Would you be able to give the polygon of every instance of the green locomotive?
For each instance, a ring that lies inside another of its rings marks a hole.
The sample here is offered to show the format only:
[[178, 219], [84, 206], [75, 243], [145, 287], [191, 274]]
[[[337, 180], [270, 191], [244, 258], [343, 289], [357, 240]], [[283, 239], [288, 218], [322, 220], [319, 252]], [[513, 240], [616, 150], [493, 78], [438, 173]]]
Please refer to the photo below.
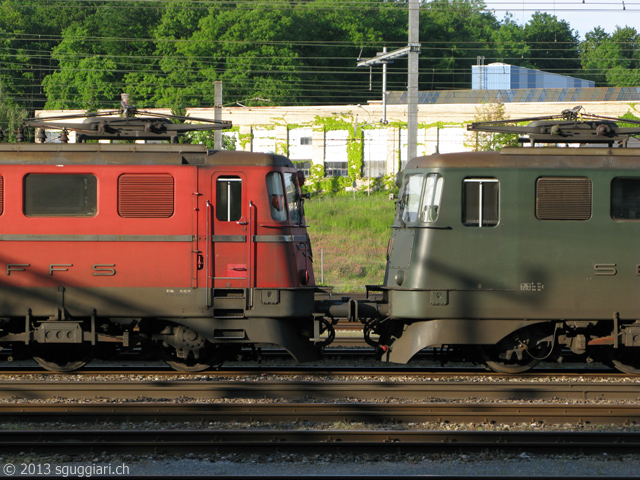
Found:
[[[640, 374], [640, 148], [629, 148], [629, 140], [640, 133], [640, 121], [624, 128], [614, 119], [579, 114], [578, 108], [564, 111], [561, 117], [537, 119], [525, 126], [496, 122], [469, 124], [468, 130], [527, 134], [532, 148], [506, 148], [499, 152], [466, 152], [413, 158], [399, 176], [400, 196], [389, 246], [384, 285], [367, 287], [384, 295], [381, 301], [360, 304], [361, 317], [369, 316], [364, 328], [367, 341], [377, 347], [383, 360], [404, 364], [425, 346], [460, 352], [468, 359], [483, 363], [496, 372], [523, 373], [544, 359], [558, 358], [563, 349], [611, 364], [623, 372]], [[563, 144], [579, 144], [580, 148], [558, 147]]]

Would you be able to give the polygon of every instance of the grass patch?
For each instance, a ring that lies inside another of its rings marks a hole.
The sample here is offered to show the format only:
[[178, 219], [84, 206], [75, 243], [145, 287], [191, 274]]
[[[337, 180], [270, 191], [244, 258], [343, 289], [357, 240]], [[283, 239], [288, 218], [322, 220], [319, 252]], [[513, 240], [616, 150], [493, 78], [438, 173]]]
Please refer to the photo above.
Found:
[[388, 192], [357, 195], [349, 194], [331, 196], [315, 197], [305, 202], [305, 212], [314, 255], [314, 268], [316, 283], [320, 284], [322, 280], [321, 252], [324, 252], [324, 280], [321, 285], [334, 287], [334, 291], [347, 293], [364, 292], [366, 284], [379, 285], [383, 281], [386, 263], [386, 251], [395, 209], [395, 202], [389, 199]]

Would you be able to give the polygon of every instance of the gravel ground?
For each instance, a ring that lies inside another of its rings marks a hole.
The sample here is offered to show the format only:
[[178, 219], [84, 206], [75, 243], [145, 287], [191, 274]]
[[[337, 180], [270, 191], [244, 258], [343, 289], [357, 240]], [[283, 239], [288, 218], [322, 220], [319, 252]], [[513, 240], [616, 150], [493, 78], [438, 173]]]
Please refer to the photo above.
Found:
[[[504, 475], [594, 477], [601, 476], [640, 477], [640, 453], [631, 455], [618, 455], [614, 453], [588, 454], [541, 454], [529, 452], [510, 454], [489, 450], [482, 452], [437, 453], [428, 451], [417, 454], [398, 454], [380, 458], [374, 455], [331, 454], [327, 455], [296, 455], [278, 452], [268, 455], [190, 454], [182, 457], [153, 455], [124, 455], [116, 456], [105, 454], [85, 456], [39, 455], [24, 453], [16, 455], [0, 455], [1, 476], [7, 476], [5, 466], [12, 464], [16, 469], [15, 477], [31, 469], [36, 475], [47, 470], [60, 476], [99, 476], [104, 473], [119, 474], [115, 469], [124, 466], [129, 475], [147, 475], [188, 477], [202, 475], [239, 476], [346, 476], [350, 475], [371, 476], [457, 475], [467, 477], [482, 475]], [[634, 425], [625, 426], [517, 424], [459, 424], [439, 423], [393, 424], [375, 425], [326, 423], [274, 424], [268, 425], [252, 423], [195, 423], [157, 424], [152, 422], [103, 424], [100, 428], [139, 430], [164, 429], [352, 429], [444, 430], [532, 431], [561, 430], [636, 431], [640, 426]], [[31, 376], [32, 380], [67, 381], [155, 380], [154, 375], [135, 378], [129, 375], [106, 377], [102, 375], [56, 375], [44, 374]], [[96, 428], [96, 424], [34, 424], [13, 423], [0, 426], [5, 431], [24, 429]], [[527, 382], [533, 380], [522, 377], [483, 377], [463, 376], [438, 381]], [[323, 380], [319, 376], [299, 377], [259, 374], [240, 377], [237, 381], [298, 380]], [[176, 373], [175, 377], [158, 376], [157, 380], [198, 380], [212, 382], [229, 379], [213, 371], [197, 376], [184, 376]], [[384, 381], [413, 382], [427, 382], [432, 379], [428, 373], [421, 377], [398, 375]], [[178, 402], [211, 403], [255, 402], [256, 400], [228, 399], [211, 401], [184, 397]], [[354, 360], [340, 361], [323, 361], [317, 365], [328, 366], [352, 365]], [[404, 399], [390, 398], [366, 402], [405, 403]], [[291, 366], [296, 364], [279, 361], [275, 363], [266, 361], [263, 365]], [[640, 382], [640, 377], [617, 378], [613, 381]], [[566, 404], [603, 402], [595, 401], [551, 402]], [[331, 402], [362, 402], [357, 399], [345, 398]], [[284, 403], [294, 400], [265, 399], [260, 401]], [[424, 360], [417, 365], [428, 367], [438, 364]], [[58, 403], [76, 403], [75, 400], [56, 399]], [[375, 381], [377, 377], [363, 376], [360, 380]], [[338, 381], [342, 378], [331, 376], [324, 380]], [[12, 377], [0, 374], [0, 379], [7, 380]], [[371, 365], [377, 363], [367, 360], [363, 365]], [[567, 381], [559, 376], [552, 381]], [[482, 403], [500, 403], [500, 401], [482, 401]], [[543, 403], [539, 402], [508, 402], [513, 403]], [[355, 380], [351, 375], [343, 380]], [[133, 402], [145, 402], [144, 397]], [[435, 399], [424, 399], [428, 404]], [[595, 379], [583, 379], [591, 383]], [[311, 402], [321, 400], [305, 399]], [[626, 404], [635, 402], [614, 402]], [[602, 382], [610, 381], [603, 377]]]
[[98, 476], [110, 467], [112, 475], [119, 468], [127, 468], [122, 472], [134, 476], [145, 475], [190, 477], [206, 475], [245, 476], [294, 476], [309, 475], [332, 476], [385, 476], [396, 477], [406, 475], [456, 475], [467, 477], [482, 475], [518, 475], [524, 478], [534, 476], [594, 477], [598, 476], [621, 477], [637, 477], [640, 471], [640, 455], [618, 455], [606, 454], [582, 455], [549, 455], [523, 452], [519, 454], [505, 454], [489, 452], [444, 454], [425, 452], [416, 454], [394, 455], [381, 458], [371, 455], [336, 454], [303, 456], [278, 453], [271, 455], [187, 455], [183, 457], [149, 455], [138, 457], [127, 455], [118, 456], [96, 455], [84, 458], [57, 456], [41, 456], [21, 455], [14, 457], [0, 456], [0, 465], [13, 464], [18, 469], [32, 468], [46, 469], [70, 476]]

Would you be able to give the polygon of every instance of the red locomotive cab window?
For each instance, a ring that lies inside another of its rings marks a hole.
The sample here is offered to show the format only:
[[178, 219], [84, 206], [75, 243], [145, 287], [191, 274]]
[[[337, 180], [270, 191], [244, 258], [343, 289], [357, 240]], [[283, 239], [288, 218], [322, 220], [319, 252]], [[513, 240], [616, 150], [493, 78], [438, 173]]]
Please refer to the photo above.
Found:
[[291, 222], [300, 224], [302, 221], [302, 201], [299, 192], [297, 174], [289, 173], [285, 175], [285, 185], [288, 209]]
[[242, 180], [238, 177], [221, 177], [217, 179], [216, 186], [216, 218], [220, 221], [237, 221], [241, 219], [242, 213], [241, 203], [242, 201]]
[[97, 213], [97, 179], [95, 175], [89, 174], [29, 174], [24, 177], [23, 204], [24, 214], [28, 216], [41, 217], [94, 217]]
[[276, 221], [286, 221], [287, 217], [286, 210], [285, 194], [283, 186], [282, 174], [279, 172], [271, 172], [266, 175], [267, 188], [269, 199], [270, 210], [272, 219]]
[[118, 180], [118, 214], [124, 218], [170, 218], [174, 212], [174, 178], [168, 174], [122, 174]]

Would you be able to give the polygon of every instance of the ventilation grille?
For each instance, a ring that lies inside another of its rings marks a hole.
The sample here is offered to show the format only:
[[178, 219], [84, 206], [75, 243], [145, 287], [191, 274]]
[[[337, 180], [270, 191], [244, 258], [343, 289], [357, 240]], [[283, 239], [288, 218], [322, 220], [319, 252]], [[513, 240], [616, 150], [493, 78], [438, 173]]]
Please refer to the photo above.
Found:
[[591, 181], [587, 178], [555, 178], [540, 178], [537, 180], [536, 197], [536, 218], [543, 220], [587, 220], [591, 218], [592, 193], [592, 186]]
[[118, 186], [118, 212], [121, 217], [130, 218], [167, 218], [173, 215], [174, 209], [174, 178], [168, 174], [125, 174], [119, 177]]

